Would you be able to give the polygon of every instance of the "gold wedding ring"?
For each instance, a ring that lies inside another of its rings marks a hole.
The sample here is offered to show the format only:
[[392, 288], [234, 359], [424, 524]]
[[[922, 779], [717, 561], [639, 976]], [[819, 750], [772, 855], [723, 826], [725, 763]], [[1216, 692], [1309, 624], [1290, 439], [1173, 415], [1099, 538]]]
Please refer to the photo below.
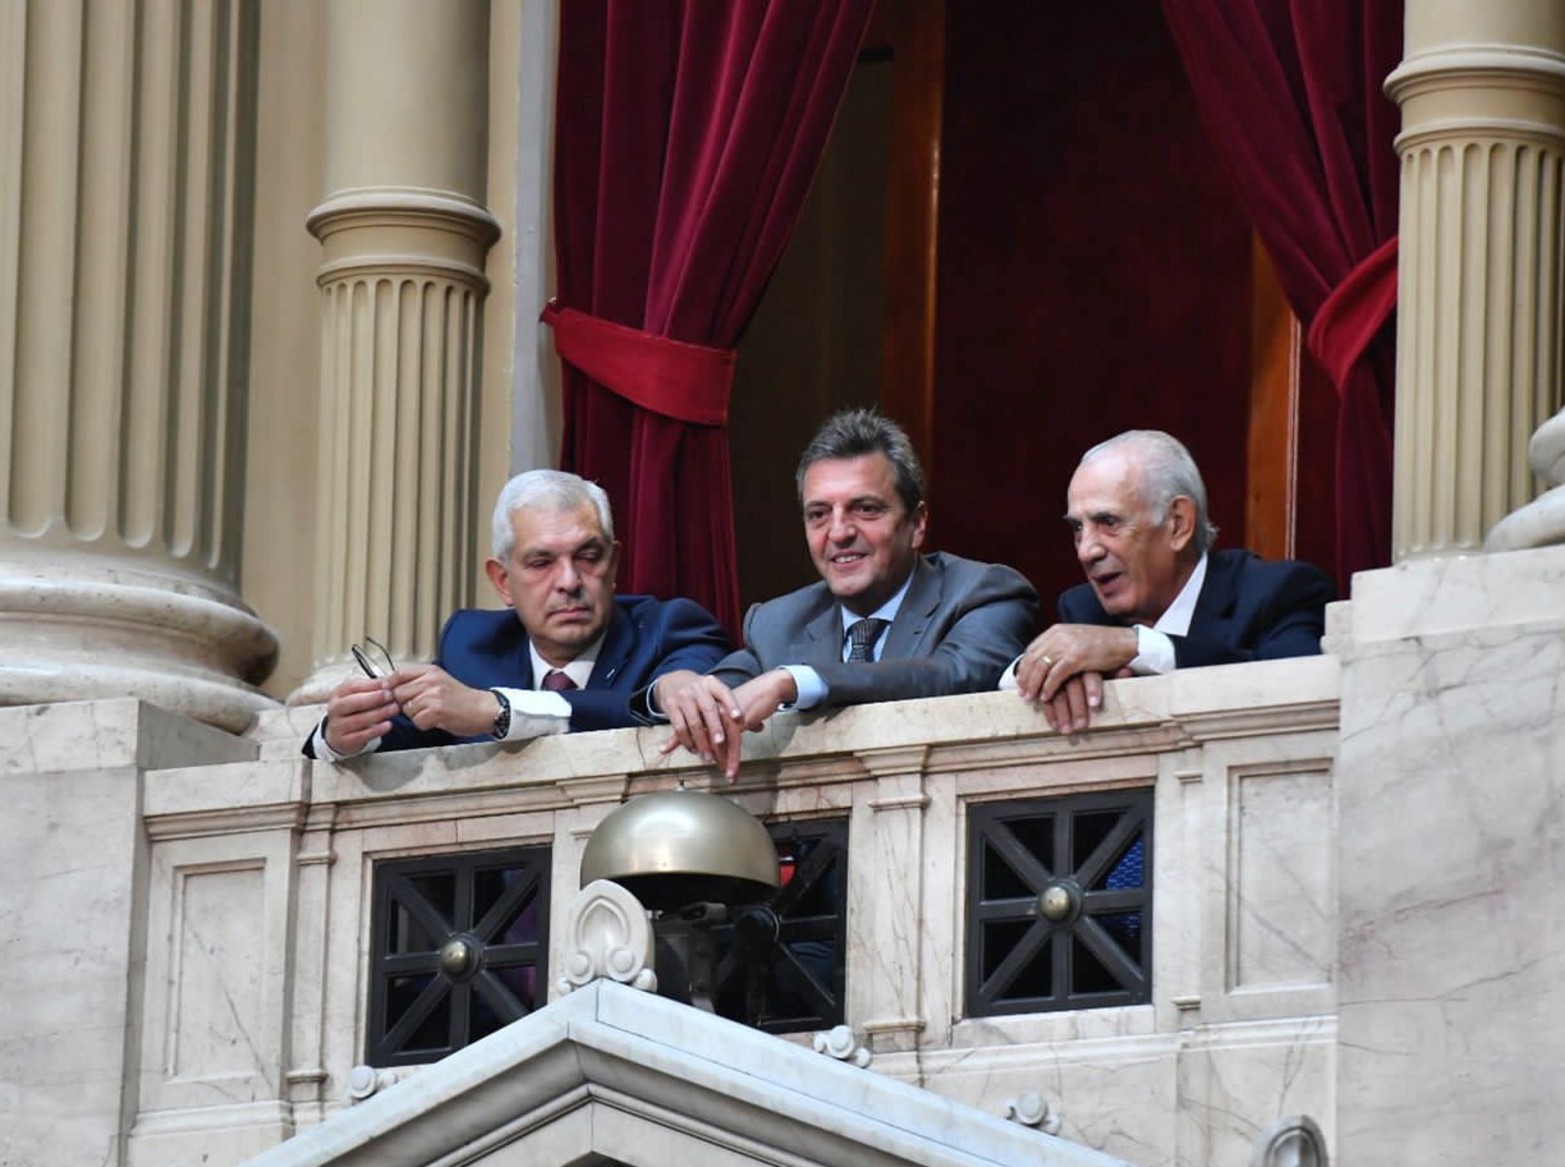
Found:
[[1046, 654], [1041, 657], [1042, 664], [1047, 667], [1053, 665], [1054, 661], [1052, 657]]

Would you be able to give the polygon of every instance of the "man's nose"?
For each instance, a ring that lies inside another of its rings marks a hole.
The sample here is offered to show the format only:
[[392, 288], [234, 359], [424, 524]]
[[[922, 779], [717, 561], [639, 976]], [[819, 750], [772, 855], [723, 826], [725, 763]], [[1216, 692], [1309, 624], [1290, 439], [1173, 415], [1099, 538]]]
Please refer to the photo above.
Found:
[[1093, 530], [1089, 528], [1084, 528], [1077, 541], [1076, 548], [1078, 559], [1084, 565], [1093, 563], [1101, 559], [1105, 553], [1105, 549]]
[[575, 592], [581, 587], [581, 576], [573, 560], [567, 559], [562, 559], [557, 573], [555, 585], [559, 590], [567, 592]]
[[835, 543], [847, 543], [853, 541], [856, 537], [856, 527], [852, 521], [851, 513], [845, 509], [839, 509], [832, 512], [828, 536]]

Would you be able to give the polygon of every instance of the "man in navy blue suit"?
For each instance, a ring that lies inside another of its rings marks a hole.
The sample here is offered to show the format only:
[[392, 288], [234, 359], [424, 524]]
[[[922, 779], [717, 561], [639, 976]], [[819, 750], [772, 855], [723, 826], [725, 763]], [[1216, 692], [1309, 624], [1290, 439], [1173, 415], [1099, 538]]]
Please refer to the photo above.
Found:
[[443, 627], [434, 664], [403, 665], [383, 677], [353, 677], [337, 685], [328, 701], [327, 715], [304, 745], [305, 755], [333, 761], [375, 750], [419, 748], [467, 741], [512, 740], [570, 730], [594, 730], [650, 723], [647, 710], [635, 708], [634, 696], [662, 674], [677, 669], [706, 670], [729, 650], [729, 640], [710, 614], [689, 600], [615, 595], [616, 544], [608, 499], [600, 487], [571, 473], [538, 469], [514, 477], [501, 492], [493, 518], [493, 555], [485, 569], [508, 610], [459, 610]]
[[1204, 482], [1184, 445], [1162, 431], [1127, 431], [1088, 450], [1069, 485], [1067, 519], [1087, 582], [1065, 591], [1058, 601], [1060, 621], [1036, 637], [1000, 682], [1041, 707], [1051, 726], [1062, 733], [1086, 728], [1090, 710], [1100, 707], [1103, 677], [1159, 674], [1181, 668], [1318, 654], [1326, 604], [1336, 597], [1331, 580], [1316, 567], [1296, 561], [1266, 561], [1246, 550], [1210, 550], [1216, 531], [1208, 519]]

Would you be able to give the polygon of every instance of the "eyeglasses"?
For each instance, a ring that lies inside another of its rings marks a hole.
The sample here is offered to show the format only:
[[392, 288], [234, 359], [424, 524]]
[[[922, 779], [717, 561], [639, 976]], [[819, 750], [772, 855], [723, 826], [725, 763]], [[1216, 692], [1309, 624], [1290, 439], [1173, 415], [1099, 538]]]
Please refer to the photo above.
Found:
[[389, 675], [394, 672], [396, 667], [389, 651], [382, 643], [372, 637], [365, 636], [367, 648], [357, 643], [350, 645], [350, 650], [358, 665], [369, 678], [376, 679]]

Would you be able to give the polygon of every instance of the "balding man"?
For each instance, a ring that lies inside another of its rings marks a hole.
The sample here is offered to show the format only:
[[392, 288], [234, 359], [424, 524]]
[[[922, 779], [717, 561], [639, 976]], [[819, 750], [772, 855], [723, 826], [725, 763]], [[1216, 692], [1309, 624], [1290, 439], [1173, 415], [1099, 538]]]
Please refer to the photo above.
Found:
[[1196, 464], [1182, 443], [1162, 431], [1136, 430], [1120, 434], [1086, 451], [1070, 484], [1066, 517], [1087, 582], [1067, 590], [1058, 600], [1059, 621], [1035, 638], [1000, 683], [1041, 706], [1052, 727], [1061, 732], [1080, 731], [1100, 702], [1103, 677], [1156, 674], [1191, 667], [1318, 654], [1326, 604], [1336, 597], [1331, 580], [1316, 567], [1297, 561], [1267, 561], [1244, 549], [1211, 550], [1216, 531], [1208, 519], [1205, 487]]

